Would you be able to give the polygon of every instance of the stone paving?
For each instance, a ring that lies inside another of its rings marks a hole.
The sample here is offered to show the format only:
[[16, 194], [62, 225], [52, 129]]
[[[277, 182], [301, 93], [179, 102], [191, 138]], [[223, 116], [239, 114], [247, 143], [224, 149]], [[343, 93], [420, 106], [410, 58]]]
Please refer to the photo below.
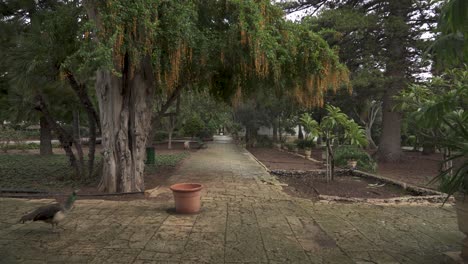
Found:
[[[450, 206], [385, 205], [322, 203], [292, 197], [284, 193], [271, 176], [244, 150], [232, 144], [223, 141], [212, 144], [188, 158], [174, 176], [160, 188], [148, 191], [150, 199], [129, 201], [79, 200], [62, 225], [65, 230], [52, 234], [50, 225], [39, 223], [17, 224], [20, 215], [52, 200], [0, 199], [0, 263], [345, 263], [441, 263], [442, 252], [459, 250], [462, 234], [458, 231], [454, 209]], [[173, 202], [167, 187], [172, 183], [182, 181], [201, 182], [205, 187], [202, 195], [203, 209], [199, 214], [185, 216], [172, 214]]]

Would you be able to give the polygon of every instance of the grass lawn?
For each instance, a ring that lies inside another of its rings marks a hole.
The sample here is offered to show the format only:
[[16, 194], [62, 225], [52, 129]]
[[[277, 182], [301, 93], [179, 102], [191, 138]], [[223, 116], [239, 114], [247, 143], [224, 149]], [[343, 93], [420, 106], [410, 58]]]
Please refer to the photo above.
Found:
[[[82, 186], [88, 186], [97, 185], [98, 179], [77, 180], [73, 176], [73, 171], [69, 164], [67, 157], [64, 155], [54, 155], [46, 156], [26, 154], [2, 154], [0, 157], [0, 189], [30, 190], [33, 191], [57, 191], [64, 188], [78, 188]], [[188, 153], [178, 153], [174, 154], [156, 155], [156, 165], [148, 165], [145, 172], [150, 174], [155, 172], [161, 167], [174, 167], [183, 159], [189, 155]]]

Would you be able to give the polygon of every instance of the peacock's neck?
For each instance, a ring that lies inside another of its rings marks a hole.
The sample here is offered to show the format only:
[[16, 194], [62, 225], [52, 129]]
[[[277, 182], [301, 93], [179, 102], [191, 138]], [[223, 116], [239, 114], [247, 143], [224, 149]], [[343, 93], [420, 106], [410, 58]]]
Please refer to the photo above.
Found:
[[76, 199], [75, 196], [74, 197], [73, 195], [69, 197], [66, 202], [64, 206], [65, 211], [66, 210], [70, 210], [73, 206], [75, 199]]

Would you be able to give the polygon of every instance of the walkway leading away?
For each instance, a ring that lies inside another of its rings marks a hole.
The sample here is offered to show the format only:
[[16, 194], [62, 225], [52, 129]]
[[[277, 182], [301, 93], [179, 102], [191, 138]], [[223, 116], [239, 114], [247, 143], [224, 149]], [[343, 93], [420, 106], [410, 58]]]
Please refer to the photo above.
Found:
[[181, 181], [201, 182], [206, 186], [203, 195], [203, 211], [197, 215], [182, 216], [169, 213], [168, 209], [173, 207], [171, 195], [165, 186], [149, 192], [155, 199], [132, 201], [79, 200], [63, 226], [65, 230], [58, 234], [50, 232], [50, 226], [42, 223], [17, 224], [21, 214], [51, 200], [0, 199], [0, 263], [7, 263], [167, 263], [426, 263], [440, 263], [442, 251], [457, 250], [462, 236], [457, 230], [454, 208], [447, 206], [443, 208], [432, 206], [382, 206], [359, 204], [324, 204], [287, 196], [263, 168], [244, 150], [226, 141], [218, 141], [191, 156], [165, 185]]

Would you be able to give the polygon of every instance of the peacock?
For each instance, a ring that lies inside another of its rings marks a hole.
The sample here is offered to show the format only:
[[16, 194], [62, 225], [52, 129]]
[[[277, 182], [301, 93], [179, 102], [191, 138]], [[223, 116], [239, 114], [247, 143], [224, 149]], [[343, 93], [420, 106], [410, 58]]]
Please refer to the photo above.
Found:
[[40, 207], [30, 213], [25, 215], [21, 218], [19, 222], [23, 223], [27, 221], [43, 221], [52, 225], [52, 230], [55, 231], [55, 227], [57, 227], [60, 222], [64, 219], [67, 214], [72, 208], [75, 201], [77, 197], [77, 190], [75, 190], [68, 198], [64, 205], [57, 203], [52, 204]]

